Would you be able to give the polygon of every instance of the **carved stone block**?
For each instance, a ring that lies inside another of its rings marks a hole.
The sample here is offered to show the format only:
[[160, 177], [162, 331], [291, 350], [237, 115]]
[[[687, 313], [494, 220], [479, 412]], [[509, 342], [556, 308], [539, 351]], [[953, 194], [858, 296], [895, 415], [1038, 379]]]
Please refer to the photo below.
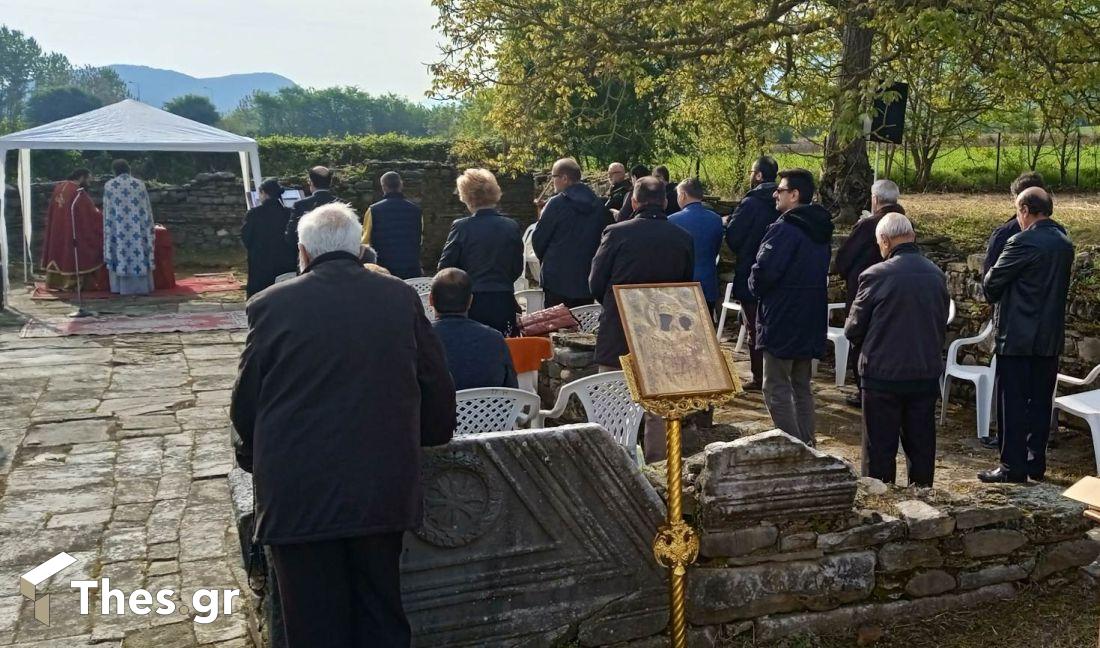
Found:
[[853, 508], [857, 485], [856, 475], [844, 461], [807, 446], [779, 429], [723, 443], [713, 443], [706, 446], [704, 466], [696, 482], [702, 527], [709, 530], [755, 525], [762, 520], [774, 521], [801, 518], [820, 518], [849, 513]]

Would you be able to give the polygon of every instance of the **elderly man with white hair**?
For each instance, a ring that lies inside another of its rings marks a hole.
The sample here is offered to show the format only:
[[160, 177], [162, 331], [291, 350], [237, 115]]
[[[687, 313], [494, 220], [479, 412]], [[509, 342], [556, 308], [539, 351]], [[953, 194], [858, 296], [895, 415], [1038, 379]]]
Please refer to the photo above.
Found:
[[904, 215], [895, 212], [882, 216], [875, 229], [877, 246], [884, 261], [870, 267], [859, 276], [858, 290], [845, 325], [845, 336], [861, 349], [858, 361], [861, 374], [864, 424], [862, 474], [889, 483], [895, 482], [896, 471], [895, 458], [900, 440], [908, 462], [908, 483], [931, 487], [933, 481], [935, 454], [935, 405], [938, 394], [938, 382], [943, 370], [942, 354], [950, 300], [944, 273], [919, 250], [912, 224]]
[[296, 229], [301, 274], [254, 295], [246, 306], [249, 328], [230, 407], [237, 463], [255, 477], [255, 544], [269, 546], [279, 586], [287, 644], [290, 648], [325, 646], [409, 646], [411, 632], [401, 604], [399, 570], [403, 533], [418, 526], [421, 518], [420, 447], [448, 443], [455, 425], [455, 392], [442, 347], [414, 290], [399, 279], [364, 269], [359, 259], [361, 228], [350, 206], [331, 202], [302, 216]]
[[[848, 237], [838, 249], [835, 264], [836, 272], [846, 280], [846, 301], [850, 306], [855, 299], [860, 276], [863, 271], [882, 260], [875, 233], [877, 225], [886, 214], [891, 213], [905, 214], [905, 210], [898, 204], [900, 190], [897, 184], [887, 179], [880, 179], [873, 184], [871, 190], [871, 214], [857, 222]], [[847, 399], [848, 405], [859, 407], [863, 404], [859, 392], [861, 377], [858, 364], [859, 350], [858, 346], [852, 345], [848, 365], [852, 367], [857, 391]]]
[[625, 202], [629, 200], [632, 190], [632, 184], [630, 178], [628, 177], [626, 168], [621, 162], [614, 162], [609, 165], [607, 172], [610, 185], [608, 198], [605, 205], [615, 216], [623, 207]]

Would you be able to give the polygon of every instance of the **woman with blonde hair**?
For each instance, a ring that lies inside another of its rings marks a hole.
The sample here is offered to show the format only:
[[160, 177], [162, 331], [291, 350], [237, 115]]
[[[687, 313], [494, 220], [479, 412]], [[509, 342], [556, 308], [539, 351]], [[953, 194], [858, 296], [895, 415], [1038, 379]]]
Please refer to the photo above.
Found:
[[516, 221], [500, 213], [497, 208], [501, 195], [501, 190], [494, 175], [486, 169], [468, 169], [457, 178], [456, 185], [460, 200], [472, 215], [456, 219], [453, 223], [440, 258], [438, 269], [457, 268], [464, 270], [470, 277], [473, 284], [473, 296], [468, 315], [471, 319], [496, 329], [506, 336], [518, 334], [516, 319], [519, 308], [514, 297], [514, 283], [523, 271], [523, 246], [520, 227]]

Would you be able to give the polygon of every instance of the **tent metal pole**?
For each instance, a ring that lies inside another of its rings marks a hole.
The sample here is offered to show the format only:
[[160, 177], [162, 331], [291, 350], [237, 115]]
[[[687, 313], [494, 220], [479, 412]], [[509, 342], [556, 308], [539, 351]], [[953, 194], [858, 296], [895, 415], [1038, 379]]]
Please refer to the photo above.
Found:
[[2, 299], [0, 299], [0, 308], [7, 308], [10, 292], [8, 246], [6, 219], [6, 161], [7, 149], [0, 148], [0, 292], [2, 292]]

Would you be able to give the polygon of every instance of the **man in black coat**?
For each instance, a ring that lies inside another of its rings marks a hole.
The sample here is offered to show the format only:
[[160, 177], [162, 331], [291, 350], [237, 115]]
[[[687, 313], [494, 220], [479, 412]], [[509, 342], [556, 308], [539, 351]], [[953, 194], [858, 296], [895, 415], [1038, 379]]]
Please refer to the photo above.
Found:
[[581, 168], [575, 160], [567, 158], [556, 161], [552, 170], [552, 180], [556, 194], [549, 200], [542, 211], [531, 239], [533, 249], [541, 264], [540, 284], [545, 296], [545, 307], [562, 304], [570, 308], [593, 303], [593, 297], [588, 284], [592, 261], [605, 227], [611, 224], [608, 210], [591, 189], [581, 181]]
[[944, 273], [920, 252], [911, 222], [902, 214], [893, 212], [879, 219], [876, 229], [879, 252], [886, 260], [871, 266], [860, 275], [858, 288], [845, 325], [845, 336], [862, 349], [858, 359], [864, 382], [862, 391], [864, 428], [862, 460], [862, 474], [890, 484], [896, 479], [896, 456], [900, 439], [908, 464], [908, 484], [932, 487], [935, 459], [935, 408], [943, 366], [942, 354], [950, 299]]
[[1021, 232], [1010, 238], [995, 264], [984, 277], [983, 288], [988, 301], [997, 305], [995, 347], [997, 358], [997, 380], [1001, 383], [1000, 402], [1003, 414], [1000, 466], [977, 475], [984, 482], [1026, 482], [1028, 478], [1039, 481], [1044, 478], [1046, 466], [1045, 457], [1059, 357], [1064, 347], [1065, 312], [1075, 248], [1062, 229], [1052, 220], [1053, 200], [1044, 189], [1034, 187], [1022, 191], [1016, 199], [1017, 215]]
[[623, 207], [625, 202], [629, 200], [632, 189], [632, 185], [630, 180], [627, 176], [627, 172], [625, 166], [621, 163], [615, 162], [610, 164], [607, 171], [610, 184], [609, 195], [605, 205], [609, 209], [614, 217]]
[[778, 166], [775, 160], [769, 156], [762, 156], [753, 163], [749, 179], [751, 188], [742, 199], [726, 225], [725, 239], [735, 258], [733, 297], [740, 303], [747, 331], [752, 381], [743, 387], [747, 390], [761, 390], [763, 376], [763, 351], [756, 348], [757, 334], [757, 300], [748, 287], [748, 279], [767, 228], [779, 218], [774, 196]]
[[454, 380], [456, 390], [491, 387], [518, 388], [518, 381], [509, 349], [501, 333], [495, 329], [469, 319], [467, 314], [472, 300], [472, 284], [468, 275], [460, 269], [448, 268], [437, 273], [432, 282], [429, 297], [430, 304], [438, 315], [432, 326], [440, 339], [446, 353], [448, 367]]
[[670, 172], [667, 166], [663, 165], [658, 165], [653, 169], [653, 174], [665, 183], [666, 199], [666, 205], [665, 209], [666, 215], [671, 215], [679, 212], [681, 207], [678, 201], [677, 185], [671, 182]]
[[[838, 248], [835, 263], [836, 272], [846, 280], [846, 303], [850, 306], [854, 302], [859, 283], [859, 278], [864, 270], [883, 260], [876, 234], [876, 228], [881, 219], [888, 213], [899, 213], [904, 215], [905, 211], [899, 203], [900, 189], [892, 180], [880, 179], [873, 184], [871, 190], [871, 215], [857, 222], [845, 242]], [[858, 345], [851, 345], [848, 366], [852, 367], [857, 390], [854, 394], [848, 396], [846, 402], [853, 407], [862, 407], [862, 401], [859, 391], [860, 387], [859, 352]]]
[[[592, 264], [589, 282], [591, 290], [603, 307], [596, 343], [594, 359], [603, 371], [621, 370], [619, 357], [628, 353], [628, 346], [613, 291], [614, 285], [688, 282], [692, 280], [694, 268], [694, 243], [687, 231], [669, 222], [665, 213], [665, 189], [662, 181], [652, 175], [635, 180], [631, 203], [636, 214], [632, 219], [606, 228]], [[646, 462], [660, 461], [665, 458], [666, 450], [663, 420], [647, 414], [644, 441]]]
[[[986, 248], [986, 255], [982, 263], [981, 273], [983, 278], [995, 264], [1010, 238], [1021, 231], [1015, 214], [995, 229], [988, 240]], [[996, 381], [994, 394], [997, 423], [997, 434], [978, 439], [982, 446], [992, 449], [1000, 449], [1000, 434], [1004, 426], [1003, 413], [1000, 406], [1002, 385], [1000, 381]], [[1010, 185], [1010, 192], [1014, 200], [1019, 193], [1028, 188], [1037, 187], [1047, 190], [1042, 176], [1036, 171], [1024, 171]]]
[[298, 235], [297, 231], [298, 223], [302, 216], [317, 207], [339, 200], [339, 199], [330, 189], [333, 178], [333, 172], [328, 168], [321, 166], [315, 166], [308, 171], [308, 180], [310, 195], [294, 204], [292, 216], [287, 223], [284, 235], [287, 242], [295, 248], [298, 244]]
[[422, 212], [419, 206], [404, 197], [402, 180], [398, 172], [390, 171], [381, 175], [380, 184], [384, 194], [383, 199], [371, 205], [363, 216], [361, 244], [374, 248], [377, 258], [377, 264], [387, 269], [392, 275], [405, 279], [424, 276], [420, 261], [420, 249], [422, 237]]
[[401, 605], [399, 569], [403, 532], [417, 527], [421, 521], [420, 447], [448, 443], [455, 425], [455, 394], [443, 350], [414, 291], [397, 278], [365, 270], [358, 259], [360, 227], [350, 206], [335, 204], [316, 209], [301, 220], [300, 276], [266, 289], [247, 303], [249, 332], [233, 394], [231, 410], [237, 463], [255, 476], [255, 543], [269, 545], [280, 590], [286, 634], [290, 648], [410, 645], [410, 629]]
[[293, 212], [281, 203], [282, 189], [277, 180], [269, 179], [259, 186], [261, 204], [248, 210], [241, 231], [241, 239], [247, 251], [248, 275], [246, 294], [250, 297], [275, 283], [275, 278], [282, 274], [296, 271], [297, 249], [286, 242], [284, 235], [287, 224]]
[[[618, 213], [615, 216], [615, 222], [624, 222], [631, 219], [634, 214], [634, 210], [632, 200], [626, 199]], [[649, 167], [639, 164], [632, 167], [630, 173], [632, 182], [632, 186], [641, 178], [650, 176], [650, 172]]]
[[826, 344], [827, 282], [833, 226], [829, 212], [820, 205], [811, 202], [815, 187], [813, 175], [804, 168], [779, 172], [780, 182], [775, 191], [776, 206], [783, 214], [766, 232], [748, 282], [749, 288], [759, 301], [757, 324], [757, 348], [763, 351], [763, 391], [765, 403], [776, 427], [811, 446], [816, 444], [814, 402], [811, 383], [812, 361], [823, 356]]

